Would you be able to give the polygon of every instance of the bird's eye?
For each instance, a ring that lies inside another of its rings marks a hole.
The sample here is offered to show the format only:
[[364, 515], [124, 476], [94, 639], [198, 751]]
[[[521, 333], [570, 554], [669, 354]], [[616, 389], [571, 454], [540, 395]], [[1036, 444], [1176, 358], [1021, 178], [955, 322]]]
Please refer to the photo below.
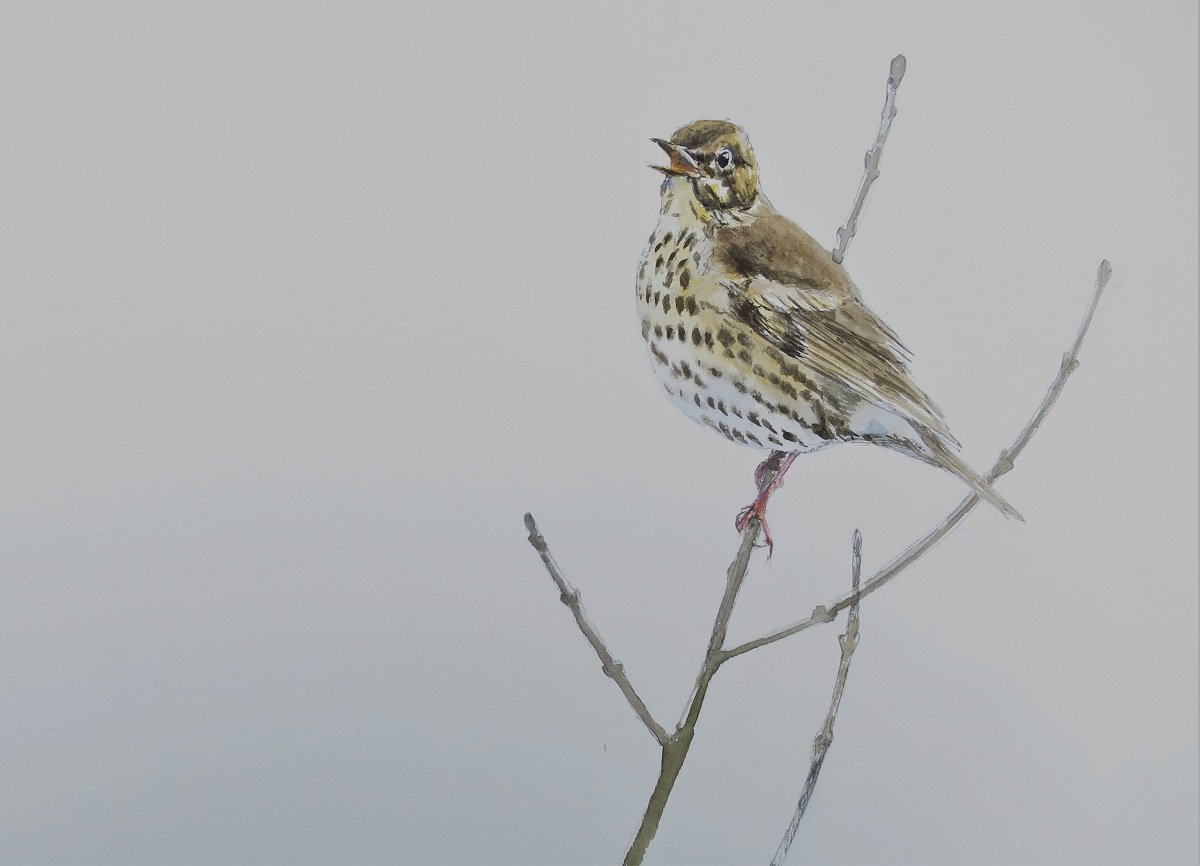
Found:
[[716, 153], [715, 158], [716, 165], [723, 170], [729, 168], [733, 161], [733, 157], [731, 151], [727, 148], [723, 148]]

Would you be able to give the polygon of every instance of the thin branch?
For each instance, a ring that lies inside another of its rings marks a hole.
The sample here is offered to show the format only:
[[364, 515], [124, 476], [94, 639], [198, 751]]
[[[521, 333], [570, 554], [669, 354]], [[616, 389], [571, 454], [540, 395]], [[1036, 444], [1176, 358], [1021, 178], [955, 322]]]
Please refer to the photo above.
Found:
[[[964, 500], [943, 522], [913, 544], [864, 584], [860, 584], [860, 539], [856, 531], [852, 592], [813, 610], [808, 620], [729, 650], [723, 648], [730, 619], [762, 526], [758, 519], [751, 519], [744, 528], [738, 554], [727, 570], [727, 583], [700, 671], [685, 713], [670, 736], [657, 724], [583, 612], [579, 594], [563, 577], [531, 515], [524, 515], [530, 540], [560, 591], [562, 601], [570, 607], [583, 634], [601, 659], [605, 674], [614, 679], [639, 717], [663, 748], [660, 772], [639, 828], [625, 858], [626, 866], [639, 865], [656, 833], [667, 802], [694, 738], [696, 724], [711, 680], [723, 662], [821, 623], [832, 622], [843, 608], [850, 607], [846, 633], [841, 636], [842, 657], [829, 714], [814, 743], [810, 772], [792, 823], [775, 857], [782, 864], [813, 790], [832, 737], [833, 722], [839, 706], [858, 632], [858, 609], [861, 599], [893, 578], [947, 535], [980, 501], [973, 495]], [[1056, 402], [1070, 374], [1078, 365], [1077, 355], [1112, 270], [1106, 260], [1100, 266], [1095, 293], [1076, 338], [1042, 404], [1011, 447], [1002, 454], [988, 476], [989, 482], [1006, 473]], [[871, 185], [878, 177], [880, 156], [894, 117], [896, 93], [905, 71], [905, 58], [899, 54], [892, 62], [877, 140], [865, 156], [865, 172], [847, 224], [838, 230], [838, 244], [831, 256], [840, 264], [855, 233]], [[774, 472], [767, 471], [758, 480], [760, 492], [771, 482]]]
[[859, 629], [859, 592], [861, 573], [861, 534], [856, 528], [852, 542], [852, 601], [848, 618], [846, 632], [839, 637], [841, 656], [830, 707], [821, 730], [814, 739], [809, 771], [791, 821], [769, 866], [782, 866], [816, 786], [819, 774], [833, 738], [833, 727], [844, 691], [852, 656], [858, 645]]
[[[637, 866], [642, 863], [646, 850], [656, 834], [664, 809], [692, 742], [696, 725], [710, 681], [722, 664], [737, 653], [724, 650], [724, 643], [736, 598], [745, 579], [751, 555], [762, 529], [760, 518], [752, 518], [744, 527], [738, 554], [727, 570], [726, 590], [716, 617], [708, 648], [685, 712], [669, 742], [664, 744], [660, 773], [637, 832], [623, 862], [625, 866]], [[871, 185], [879, 175], [879, 162], [883, 146], [896, 113], [895, 105], [896, 91], [904, 74], [906, 62], [902, 54], [892, 59], [879, 135], [865, 159], [866, 171], [846, 227], [838, 230], [838, 247], [832, 253], [835, 262], [841, 263], [854, 233]], [[777, 472], [768, 469], [756, 478], [760, 494], [771, 482]], [[831, 613], [826, 621], [834, 619]]]
[[538, 553], [551, 577], [560, 590], [560, 600], [570, 608], [581, 631], [593, 648], [601, 661], [603, 672], [616, 683], [635, 712], [660, 745], [665, 747], [669, 740], [667, 733], [655, 720], [627, 677], [622, 664], [613, 657], [583, 610], [580, 592], [570, 585], [554, 560], [547, 543], [539, 531], [535, 520], [529, 512], [523, 518], [529, 534], [529, 542]]
[[879, 130], [872, 146], [866, 153], [864, 159], [864, 173], [850, 214], [845, 225], [837, 230], [837, 244], [831, 255], [835, 262], [841, 264], [851, 240], [856, 234], [858, 221], [865, 204], [870, 187], [880, 174], [879, 165], [882, 152], [893, 120], [897, 113], [895, 103], [898, 89], [906, 69], [906, 59], [902, 53], [891, 60], [890, 74], [887, 82], [885, 102], [881, 115]]
[[[980, 501], [977, 495], [973, 494], [966, 498], [945, 518], [924, 536], [913, 543], [864, 583], [860, 592], [846, 594], [825, 605], [818, 605], [806, 620], [758, 639], [750, 641], [725, 652], [722, 661], [729, 659], [829, 621], [858, 598], [865, 597], [883, 586], [919, 558], [955, 528]], [[1038, 408], [1009, 448], [1002, 452], [987, 476], [989, 483], [1011, 470], [1016, 459], [1048, 416], [1062, 392], [1069, 377], [1079, 365], [1078, 355], [1102, 295], [1111, 278], [1112, 268], [1108, 260], [1103, 260], [1098, 268], [1094, 292], [1070, 350], [1063, 356], [1059, 371]]]
[[[731, 615], [761, 529], [759, 520], [753, 518], [745, 528], [737, 555], [727, 570], [726, 590], [716, 616], [705, 656], [686, 710], [674, 733], [664, 745], [659, 776], [644, 813], [642, 821], [623, 862], [624, 866], [639, 866], [643, 861], [647, 849], [656, 834], [663, 813], [693, 740], [697, 721], [711, 680], [723, 661], [723, 647]], [[774, 473], [768, 470], [761, 481], [763, 487], [770, 483]]]

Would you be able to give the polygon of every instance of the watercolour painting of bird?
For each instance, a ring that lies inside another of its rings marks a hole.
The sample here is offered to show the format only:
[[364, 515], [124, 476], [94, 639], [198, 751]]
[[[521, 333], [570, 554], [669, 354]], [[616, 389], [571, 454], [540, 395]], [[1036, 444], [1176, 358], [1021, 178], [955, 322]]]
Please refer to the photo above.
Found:
[[[838, 442], [865, 442], [881, 445], [950, 472], [1008, 517], [1021, 519], [1017, 511], [958, 456], [959, 446], [936, 404], [913, 382], [908, 369], [910, 354], [890, 327], [868, 308], [846, 270], [813, 237], [775, 210], [760, 188], [758, 166], [747, 136], [739, 126], [724, 120], [698, 120], [677, 130], [670, 140], [653, 139], [669, 157], [667, 166], [652, 166], [664, 174], [659, 221], [642, 257], [636, 283], [638, 311], [653, 370], [671, 401], [689, 417], [736, 443], [771, 452], [755, 472], [762, 492], [737, 518], [739, 532], [751, 518], [759, 518], [770, 546], [765, 517], [766, 503], [797, 455]], [[764, 488], [761, 483], [769, 470], [775, 475]]]

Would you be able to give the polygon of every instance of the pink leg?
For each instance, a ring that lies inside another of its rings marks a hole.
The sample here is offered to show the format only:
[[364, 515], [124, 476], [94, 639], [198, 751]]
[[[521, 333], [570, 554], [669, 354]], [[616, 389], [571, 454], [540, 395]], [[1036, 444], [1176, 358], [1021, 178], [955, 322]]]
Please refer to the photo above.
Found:
[[[773, 541], [769, 531], [765, 515], [767, 503], [772, 492], [783, 484], [784, 475], [800, 452], [780, 452], [776, 451], [760, 464], [755, 471], [755, 479], [761, 490], [755, 500], [739, 513], [735, 521], [735, 526], [738, 532], [742, 532], [753, 517], [759, 520], [769, 551], [769, 555], [773, 553]], [[763, 480], [769, 471], [774, 471], [774, 477], [766, 486], [762, 486]]]

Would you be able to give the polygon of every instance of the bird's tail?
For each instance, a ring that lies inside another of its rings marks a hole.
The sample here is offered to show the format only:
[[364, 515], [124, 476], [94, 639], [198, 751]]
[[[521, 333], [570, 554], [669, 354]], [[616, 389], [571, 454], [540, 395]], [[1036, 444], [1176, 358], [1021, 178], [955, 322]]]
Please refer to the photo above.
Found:
[[1024, 522], [1023, 516], [994, 489], [991, 484], [979, 475], [948, 447], [936, 441], [932, 443], [926, 442], [932, 452], [931, 457], [936, 464], [957, 476], [965, 482], [985, 501], [996, 508], [1008, 518]]

